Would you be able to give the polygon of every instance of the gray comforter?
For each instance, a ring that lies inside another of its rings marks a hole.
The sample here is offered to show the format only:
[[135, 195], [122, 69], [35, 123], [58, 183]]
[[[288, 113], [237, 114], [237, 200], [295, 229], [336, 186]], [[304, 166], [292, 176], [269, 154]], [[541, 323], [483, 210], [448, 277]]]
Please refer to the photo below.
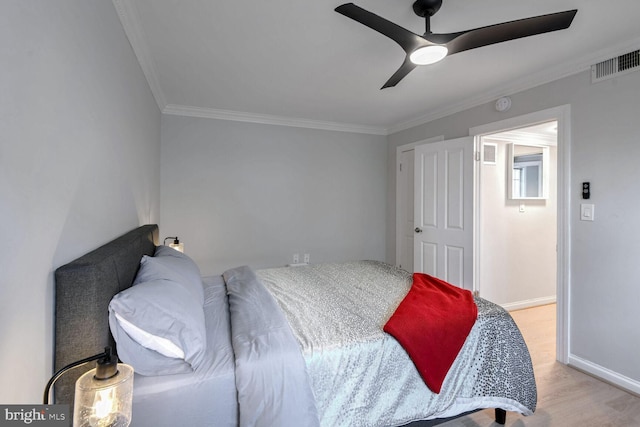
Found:
[[298, 345], [284, 316], [270, 293], [260, 284], [250, 267], [240, 267], [225, 272], [223, 276], [226, 282], [229, 303], [232, 339], [236, 368], [236, 385], [238, 396], [240, 426], [270, 427], [294, 425], [314, 427], [319, 425], [315, 403], [309, 383], [304, 361]]

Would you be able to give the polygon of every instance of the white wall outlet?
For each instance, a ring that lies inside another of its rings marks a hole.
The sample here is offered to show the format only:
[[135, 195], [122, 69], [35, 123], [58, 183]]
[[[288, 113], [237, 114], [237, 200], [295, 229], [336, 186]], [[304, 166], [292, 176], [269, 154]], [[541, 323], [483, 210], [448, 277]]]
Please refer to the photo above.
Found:
[[295, 264], [299, 263], [299, 254], [294, 254], [293, 257], [293, 264]]
[[304, 263], [310, 263], [310, 254], [306, 253], [308, 254], [304, 254]]

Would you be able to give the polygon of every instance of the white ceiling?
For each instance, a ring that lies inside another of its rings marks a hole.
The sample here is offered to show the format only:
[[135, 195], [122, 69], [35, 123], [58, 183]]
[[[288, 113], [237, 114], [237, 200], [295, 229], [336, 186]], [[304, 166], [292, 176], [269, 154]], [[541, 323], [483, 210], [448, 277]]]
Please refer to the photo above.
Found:
[[[404, 52], [396, 43], [376, 32], [333, 11], [342, 0], [275, 0], [254, 2], [201, 0], [113, 0], [121, 20], [161, 110], [169, 113], [385, 134], [427, 121], [587, 69], [591, 64], [640, 48], [640, 0], [534, 0], [446, 0], [430, 24], [434, 33], [455, 32], [522, 18], [572, 9], [579, 9], [570, 29], [512, 41], [456, 54], [435, 65], [418, 67], [394, 88], [379, 89], [404, 61]], [[412, 12], [412, 0], [353, 0], [356, 4], [419, 34], [424, 33], [424, 21]]]

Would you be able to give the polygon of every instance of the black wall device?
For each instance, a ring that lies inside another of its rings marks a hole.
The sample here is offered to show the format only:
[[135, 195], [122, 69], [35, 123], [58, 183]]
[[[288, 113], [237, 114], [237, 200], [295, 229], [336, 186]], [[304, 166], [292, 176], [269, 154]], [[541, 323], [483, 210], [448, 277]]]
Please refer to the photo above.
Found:
[[582, 185], [582, 198], [585, 199], [590, 199], [590, 182], [583, 182]]

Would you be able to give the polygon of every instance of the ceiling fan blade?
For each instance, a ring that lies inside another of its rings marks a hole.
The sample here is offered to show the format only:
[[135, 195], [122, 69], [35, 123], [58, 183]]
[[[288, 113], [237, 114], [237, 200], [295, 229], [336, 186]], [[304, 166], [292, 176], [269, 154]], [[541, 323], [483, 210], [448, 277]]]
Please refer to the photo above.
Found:
[[400, 45], [408, 54], [418, 47], [432, 44], [420, 36], [398, 25], [360, 7], [352, 3], [346, 3], [336, 8], [335, 11], [360, 23], [390, 38]]
[[461, 32], [448, 34], [425, 34], [424, 37], [431, 42], [437, 44], [445, 44], [449, 51], [449, 55], [467, 50], [516, 39], [545, 33], [569, 28], [578, 10], [567, 11], [512, 21]]
[[408, 55], [404, 62], [401, 66], [391, 77], [383, 86], [381, 89], [384, 89], [389, 87], [393, 87], [403, 79], [410, 72], [418, 66], [411, 61]]

